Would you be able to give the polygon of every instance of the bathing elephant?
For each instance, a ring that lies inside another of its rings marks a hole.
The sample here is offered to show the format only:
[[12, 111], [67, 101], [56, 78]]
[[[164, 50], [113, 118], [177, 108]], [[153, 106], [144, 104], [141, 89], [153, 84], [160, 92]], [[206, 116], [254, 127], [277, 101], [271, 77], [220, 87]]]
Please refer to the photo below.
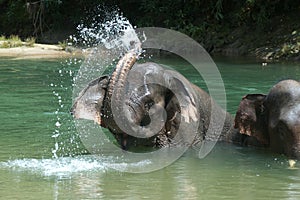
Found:
[[245, 140], [248, 144], [256, 146], [262, 146], [269, 147], [271, 151], [284, 154], [291, 158], [300, 158], [300, 83], [294, 80], [283, 80], [273, 86], [267, 95], [261, 94], [249, 94], [242, 98], [235, 119], [235, 128], [237, 128], [241, 134], [248, 136], [253, 140]]
[[[129, 52], [119, 61], [113, 73], [109, 76], [103, 76], [91, 81], [87, 87], [80, 92], [73, 105], [71, 112], [75, 118], [79, 118], [93, 120], [101, 126], [109, 129], [124, 150], [132, 146], [139, 146], [164, 147], [174, 145], [196, 145], [201, 144], [203, 140], [211, 141], [222, 140], [231, 140], [233, 129], [234, 120], [229, 114], [216, 104], [212, 98], [203, 90], [191, 83], [179, 73], [175, 71], [166, 69], [156, 63], [148, 62], [140, 64], [136, 64], [136, 57], [135, 53]], [[196, 131], [188, 133], [194, 127]], [[223, 122], [220, 120], [223, 116]]]

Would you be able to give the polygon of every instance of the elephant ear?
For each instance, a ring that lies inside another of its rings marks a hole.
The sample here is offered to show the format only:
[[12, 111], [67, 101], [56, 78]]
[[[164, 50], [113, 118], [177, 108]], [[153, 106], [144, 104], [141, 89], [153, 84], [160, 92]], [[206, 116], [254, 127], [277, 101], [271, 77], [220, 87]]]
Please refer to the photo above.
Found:
[[102, 106], [103, 101], [106, 91], [109, 77], [107, 76], [102, 76], [90, 82], [87, 87], [82, 90], [79, 94], [74, 103], [70, 111], [73, 116], [77, 119], [83, 119], [92, 120], [101, 125], [101, 119], [99, 111]]
[[168, 89], [165, 99], [166, 103], [165, 110], [166, 108], [167, 118], [165, 126], [166, 131], [170, 138], [174, 139], [177, 142], [184, 142], [187, 144], [191, 144], [196, 136], [195, 134], [198, 130], [200, 116], [198, 112], [198, 103], [196, 99], [195, 100], [196, 95], [193, 87], [187, 79], [175, 71], [169, 70], [165, 70], [164, 75], [165, 85]]
[[241, 134], [248, 135], [248, 136], [256, 138], [261, 144], [266, 145], [270, 142], [268, 142], [268, 137], [267, 133], [266, 124], [264, 102], [266, 95], [262, 94], [249, 94], [245, 96], [244, 96], [241, 101], [239, 105], [239, 107], [235, 117], [235, 123], [234, 127], [238, 129]]
[[[196, 96], [194, 93], [193, 89], [190, 85], [190, 83], [183, 77], [179, 77], [179, 75], [178, 74], [174, 75], [176, 73], [168, 70], [169, 73], [173, 74], [173, 77], [170, 78], [168, 82], [169, 82], [169, 86], [170, 92], [174, 95], [170, 102], [166, 102], [169, 104], [173, 104], [174, 103], [174, 99], [176, 99], [175, 107], [179, 109], [175, 109], [175, 110], [180, 112], [182, 119], [188, 123], [192, 121], [196, 121], [199, 120], [198, 112], [196, 102], [194, 98]], [[172, 107], [174, 107], [174, 105], [170, 105], [172, 109], [168, 109], [167, 110], [172, 110], [172, 112], [174, 112]], [[188, 84], [190, 87], [187, 87]], [[171, 114], [170, 117], [171, 115], [173, 119], [173, 117]]]

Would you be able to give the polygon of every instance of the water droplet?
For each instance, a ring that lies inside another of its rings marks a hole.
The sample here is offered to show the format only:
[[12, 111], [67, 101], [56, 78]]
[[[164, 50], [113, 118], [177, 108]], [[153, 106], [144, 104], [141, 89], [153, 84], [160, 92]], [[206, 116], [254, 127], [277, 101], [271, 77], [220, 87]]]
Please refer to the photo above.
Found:
[[56, 134], [52, 135], [53, 138], [57, 138], [59, 135], [60, 134]]
[[60, 127], [61, 125], [61, 123], [57, 121], [55, 124], [56, 127]]

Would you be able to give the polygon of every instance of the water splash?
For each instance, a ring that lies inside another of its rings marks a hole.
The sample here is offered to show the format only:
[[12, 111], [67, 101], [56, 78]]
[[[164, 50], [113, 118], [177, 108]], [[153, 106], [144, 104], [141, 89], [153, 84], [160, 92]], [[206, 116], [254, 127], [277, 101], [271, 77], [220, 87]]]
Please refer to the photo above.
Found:
[[[67, 117], [60, 113], [69, 113], [70, 107], [66, 105], [66, 98], [68, 98], [72, 95], [67, 96], [66, 94], [70, 93], [70, 88], [76, 85], [75, 90], [73, 93], [73, 101], [83, 87], [84, 87], [93, 79], [105, 74], [111, 73], [108, 71], [113, 69], [118, 58], [132, 48], [140, 54], [141, 43], [133, 27], [127, 18], [122, 15], [119, 10], [111, 11], [107, 11], [102, 7], [96, 7], [97, 12], [102, 14], [97, 14], [89, 18], [89, 23], [83, 22], [77, 26], [78, 34], [70, 36], [70, 43], [83, 51], [85, 57], [80, 59], [81, 58], [72, 57], [61, 63], [63, 67], [57, 71], [58, 75], [58, 80], [49, 84], [53, 89], [53, 93], [57, 106], [55, 113], [56, 118], [53, 121], [54, 130], [51, 137], [54, 139], [54, 146], [52, 149], [53, 158], [57, 159], [61, 156], [76, 156], [87, 152], [82, 150], [82, 144], [75, 131], [73, 120], [71, 116]], [[80, 69], [77, 73], [74, 69], [74, 65], [81, 65]], [[71, 78], [71, 83], [65, 81], [65, 80]]]
[[72, 81], [75, 73], [76, 73], [76, 65], [80, 65], [82, 63], [82, 59], [74, 58], [70, 58], [60, 63], [62, 67], [56, 71], [58, 75], [56, 79], [51, 81], [49, 85], [51, 87], [53, 96], [53, 102], [56, 103], [56, 110], [52, 112], [44, 113], [53, 115], [52, 121], [54, 129], [52, 133], [52, 137], [54, 141], [54, 145], [51, 152], [53, 158], [58, 158], [61, 156], [73, 156], [77, 155], [81, 153], [87, 153], [83, 150], [80, 139], [76, 136], [75, 129], [72, 123], [72, 119], [69, 113], [69, 108], [71, 92], [73, 85]]
[[[106, 74], [110, 74], [119, 58], [130, 50], [134, 50], [138, 55], [142, 53], [141, 43], [133, 27], [127, 18], [122, 15], [119, 10], [109, 12], [105, 12], [105, 16], [96, 15], [90, 19], [91, 23], [87, 24], [83, 23], [77, 26], [78, 34], [70, 37], [73, 42], [73, 44], [82, 47], [85, 55], [85, 59], [74, 81], [75, 88], [73, 99], [77, 96], [82, 89], [92, 80]], [[102, 13], [102, 6], [98, 12]], [[99, 17], [105, 18], [99, 21]]]
[[139, 167], [141, 168], [146, 165], [150, 162], [146, 160], [141, 162], [131, 163], [120, 163], [116, 162], [119, 158], [111, 156], [107, 157], [91, 156], [78, 156], [76, 157], [63, 157], [55, 159], [22, 159], [12, 160], [5, 162], [0, 162], [0, 169], [9, 169], [14, 171], [23, 172], [27, 172], [35, 174], [39, 174], [47, 177], [54, 176], [62, 178], [71, 178], [71, 176], [80, 173], [94, 172], [99, 173], [104, 173], [109, 170], [120, 168], [120, 169], [134, 167]]
[[[131, 24], [128, 19], [121, 14], [118, 10], [114, 10], [116, 11], [106, 12], [105, 15], [107, 16], [102, 16], [99, 14], [91, 18], [91, 23], [87, 25], [87, 24], [83, 23], [78, 25], [77, 28], [78, 32], [78, 36], [71, 36], [70, 39], [77, 44], [79, 43], [84, 46], [89, 48], [90, 47], [99, 48], [99, 45], [104, 47], [109, 50], [116, 51], [126, 52], [132, 49], [136, 49], [139, 44], [140, 46], [140, 41], [138, 38], [133, 26]], [[99, 17], [103, 17], [105, 20], [99, 20]], [[96, 8], [99, 10], [104, 8]]]
[[40, 174], [44, 176], [70, 176], [75, 173], [81, 172], [92, 171], [90, 170], [102, 172], [107, 168], [103, 162], [99, 162], [99, 160], [86, 157], [79, 157], [75, 158], [69, 157], [63, 157], [65, 158], [51, 159], [26, 159], [14, 160], [0, 163], [0, 167], [22, 172], [22, 171]]

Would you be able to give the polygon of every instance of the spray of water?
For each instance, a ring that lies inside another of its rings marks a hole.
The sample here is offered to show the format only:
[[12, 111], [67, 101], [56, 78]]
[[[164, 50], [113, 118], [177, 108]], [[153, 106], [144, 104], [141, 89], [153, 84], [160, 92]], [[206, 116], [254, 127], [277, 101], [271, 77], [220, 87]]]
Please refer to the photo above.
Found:
[[[88, 24], [82, 23], [77, 26], [78, 34], [70, 36], [69, 45], [75, 46], [77, 49], [81, 49], [85, 56], [84, 58], [72, 57], [61, 62], [61, 67], [57, 72], [57, 78], [51, 81], [49, 85], [52, 91], [54, 102], [57, 106], [56, 110], [52, 113], [54, 117], [52, 121], [53, 127], [52, 137], [54, 141], [52, 149], [52, 159], [30, 159], [12, 160], [1, 164], [2, 167], [41, 173], [46, 176], [59, 175], [69, 175], [73, 173], [85, 171], [98, 170], [102, 171], [112, 164], [116, 167], [119, 165], [111, 162], [111, 158], [102, 157], [102, 160], [87, 156], [79, 156], [87, 153], [82, 144], [80, 139], [75, 131], [73, 119], [69, 114], [70, 105], [68, 106], [73, 86], [78, 85], [84, 86], [93, 78], [103, 74], [104, 71], [113, 69], [117, 60], [130, 49], [136, 49], [136, 51], [140, 51], [139, 41], [133, 27], [125, 17], [117, 11], [104, 12], [107, 16], [100, 16], [104, 19], [99, 20], [99, 15], [92, 18], [92, 23]], [[79, 74], [77, 74], [78, 66], [82, 65]], [[127, 163], [119, 163], [121, 168]], [[100, 9], [103, 14], [102, 6], [96, 9]], [[138, 165], [143, 165], [143, 163], [138, 163]]]
[[74, 67], [81, 64], [82, 60], [77, 58], [71, 58], [60, 63], [63, 67], [57, 71], [58, 75], [56, 79], [51, 82], [49, 86], [52, 88], [52, 92], [54, 97], [54, 103], [56, 103], [56, 109], [53, 113], [54, 119], [52, 120], [54, 128], [52, 133], [52, 137], [54, 140], [54, 146], [52, 149], [52, 158], [58, 158], [62, 156], [74, 156], [79, 153], [83, 153], [81, 142], [74, 132], [74, 128], [72, 125], [72, 119], [69, 115], [69, 108], [68, 103], [69, 101], [70, 91], [73, 87], [71, 79], [72, 80], [75, 73]]
[[[85, 59], [77, 75], [74, 79], [74, 84], [77, 85], [73, 94], [77, 95], [90, 81], [104, 74], [108, 74], [112, 71], [120, 57], [121, 57], [130, 50], [134, 50], [138, 55], [142, 53], [141, 43], [133, 27], [127, 18], [122, 15], [118, 10], [107, 12], [103, 12], [103, 7], [98, 7], [99, 11], [97, 12], [104, 14], [100, 20], [98, 15], [91, 17], [91, 22], [87, 24], [83, 23], [77, 26], [78, 34], [76, 35], [70, 36], [71, 43], [76, 46], [81, 47], [85, 55]], [[73, 96], [74, 99], [77, 96]]]
[[[71, 133], [74, 127], [66, 127], [72, 125], [72, 119], [61, 115], [69, 112], [69, 108], [65, 106], [65, 98], [69, 98], [71, 96], [62, 95], [71, 90], [74, 85], [83, 87], [75, 87], [79, 89], [72, 94], [78, 94], [82, 88], [88, 84], [91, 80], [105, 73], [103, 71], [112, 70], [115, 65], [116, 60], [129, 50], [132, 49], [139, 53], [141, 52], [140, 42], [135, 32], [134, 27], [130, 24], [129, 20], [122, 15], [117, 9], [112, 11], [99, 6], [96, 9], [96, 13], [101, 13], [93, 16], [89, 16], [88, 19], [77, 26], [77, 34], [71, 35], [68, 44], [82, 50], [84, 57], [83, 59], [72, 57], [61, 63], [62, 65], [62, 69], [58, 70], [58, 80], [50, 84], [53, 89], [53, 94], [57, 102], [57, 108], [55, 112], [56, 118], [53, 123], [55, 128], [52, 135], [55, 144], [52, 150], [53, 158], [58, 158], [61, 156], [74, 156], [80, 153], [87, 153], [82, 150], [82, 146], [80, 140]], [[76, 76], [77, 71], [72, 68], [70, 68], [75, 65], [81, 65], [80, 70]], [[67, 85], [64, 80], [69, 77], [73, 79], [71, 85]]]
[[[110, 51], [122, 53], [129, 51], [129, 50], [137, 48], [140, 42], [134, 29], [136, 27], [133, 27], [127, 18], [120, 14], [119, 10], [108, 12], [104, 12], [105, 16], [98, 15], [91, 17], [89, 25], [83, 22], [77, 26], [78, 34], [69, 37], [71, 41], [72, 41], [73, 45], [77, 45], [81, 46], [85, 48], [101, 48], [101, 50], [105, 49]], [[98, 18], [102, 16], [102, 21]], [[104, 9], [99, 7], [98, 7], [98, 9]]]

